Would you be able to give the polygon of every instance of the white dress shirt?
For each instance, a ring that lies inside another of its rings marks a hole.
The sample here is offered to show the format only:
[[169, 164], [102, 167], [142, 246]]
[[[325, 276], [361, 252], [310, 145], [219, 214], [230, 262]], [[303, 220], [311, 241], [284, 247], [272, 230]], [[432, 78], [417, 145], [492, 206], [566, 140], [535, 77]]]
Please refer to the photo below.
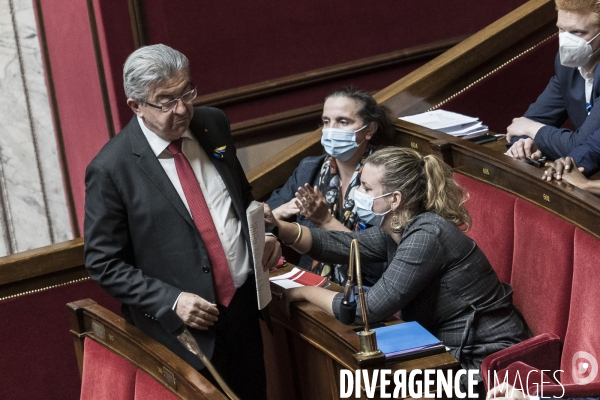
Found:
[[598, 63], [593, 67], [592, 67], [590, 71], [586, 72], [584, 70], [581, 66], [578, 69], [585, 82], [585, 98], [587, 103], [591, 104], [592, 99], [591, 98], [592, 90], [593, 88], [595, 71], [597, 67]]
[[[209, 158], [198, 142], [188, 129], [182, 136], [182, 151], [190, 163], [204, 196], [222, 244], [232, 276], [235, 287], [239, 288], [246, 280], [248, 274], [251, 270], [250, 252], [248, 251], [242, 230], [242, 225], [232, 205], [231, 199], [222, 178]], [[158, 136], [146, 127], [142, 119], [138, 117], [140, 126], [153, 151], [191, 216], [190, 210], [177, 173], [173, 155], [167, 148], [170, 143]]]

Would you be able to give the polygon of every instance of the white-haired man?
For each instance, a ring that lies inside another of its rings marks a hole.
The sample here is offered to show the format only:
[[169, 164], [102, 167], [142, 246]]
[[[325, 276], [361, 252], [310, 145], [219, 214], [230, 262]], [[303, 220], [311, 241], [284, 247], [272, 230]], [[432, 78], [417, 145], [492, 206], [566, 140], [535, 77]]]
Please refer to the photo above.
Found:
[[[188, 60], [183, 54], [167, 46], [155, 45], [140, 48], [130, 55], [124, 66], [124, 84], [127, 103], [135, 115], [127, 126], [105, 145], [86, 169], [85, 240], [85, 260], [91, 277], [122, 303], [123, 316], [202, 372], [204, 365], [177, 341], [176, 336], [187, 326], [203, 351], [213, 362], [235, 392], [244, 399], [265, 398], [265, 375], [254, 278], [245, 210], [252, 199], [251, 188], [239, 163], [225, 114], [214, 108], [191, 106], [197, 90], [191, 80]], [[266, 237], [264, 267], [274, 266], [282, 252], [274, 237]]]

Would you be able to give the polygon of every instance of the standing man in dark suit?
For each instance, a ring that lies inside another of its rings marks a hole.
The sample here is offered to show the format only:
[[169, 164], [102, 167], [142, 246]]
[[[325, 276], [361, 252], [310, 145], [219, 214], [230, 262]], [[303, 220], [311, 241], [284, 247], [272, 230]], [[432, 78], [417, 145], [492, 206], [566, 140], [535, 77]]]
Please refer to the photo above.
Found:
[[[128, 104], [136, 115], [125, 128], [105, 145], [86, 169], [85, 239], [86, 266], [92, 278], [113, 296], [123, 303], [122, 312], [125, 318], [173, 351], [203, 373], [203, 364], [177, 341], [176, 335], [187, 326], [203, 351], [212, 361], [235, 392], [244, 399], [266, 397], [265, 376], [253, 266], [245, 211], [252, 199], [251, 188], [237, 158], [227, 119], [222, 111], [205, 107], [193, 108], [192, 101], [198, 92], [191, 80], [188, 60], [183, 54], [167, 46], [155, 45], [140, 48], [130, 55], [124, 66], [124, 86]], [[269, 236], [266, 241], [262, 267], [274, 266], [282, 252], [274, 237]]]
[[[556, 75], [552, 77], [546, 89], [529, 108], [523, 117], [515, 118], [507, 130], [507, 139], [512, 145], [506, 154], [518, 159], [529, 157], [537, 159], [544, 155], [551, 159], [570, 156], [589, 174], [593, 173], [596, 164], [588, 152], [586, 144], [594, 132], [600, 128], [600, 71], [597, 67], [600, 57], [600, 0], [556, 0], [556, 7], [558, 11], [557, 27], [559, 28], [559, 52], [555, 60]], [[568, 118], [575, 129], [571, 130], [561, 127]]]

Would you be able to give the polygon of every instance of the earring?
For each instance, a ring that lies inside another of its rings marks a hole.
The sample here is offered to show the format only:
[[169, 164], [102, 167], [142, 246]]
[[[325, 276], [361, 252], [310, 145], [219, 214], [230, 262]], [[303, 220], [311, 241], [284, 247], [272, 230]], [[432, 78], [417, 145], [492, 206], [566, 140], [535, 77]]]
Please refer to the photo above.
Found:
[[394, 233], [401, 233], [403, 227], [400, 221], [399, 215], [394, 211], [392, 215], [391, 224], [390, 223], [391, 231]]

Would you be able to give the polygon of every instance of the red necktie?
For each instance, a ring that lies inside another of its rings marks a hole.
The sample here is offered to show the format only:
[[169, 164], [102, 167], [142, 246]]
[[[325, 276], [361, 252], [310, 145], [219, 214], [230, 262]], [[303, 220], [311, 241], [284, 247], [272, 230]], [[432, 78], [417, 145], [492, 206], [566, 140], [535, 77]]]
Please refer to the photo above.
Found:
[[182, 141], [183, 137], [170, 143], [167, 149], [174, 155], [174, 159], [177, 172], [196, 227], [198, 230], [205, 245], [212, 268], [216, 299], [219, 304], [227, 307], [236, 291], [225, 254], [213, 220], [197, 179], [188, 160], [181, 151]]

